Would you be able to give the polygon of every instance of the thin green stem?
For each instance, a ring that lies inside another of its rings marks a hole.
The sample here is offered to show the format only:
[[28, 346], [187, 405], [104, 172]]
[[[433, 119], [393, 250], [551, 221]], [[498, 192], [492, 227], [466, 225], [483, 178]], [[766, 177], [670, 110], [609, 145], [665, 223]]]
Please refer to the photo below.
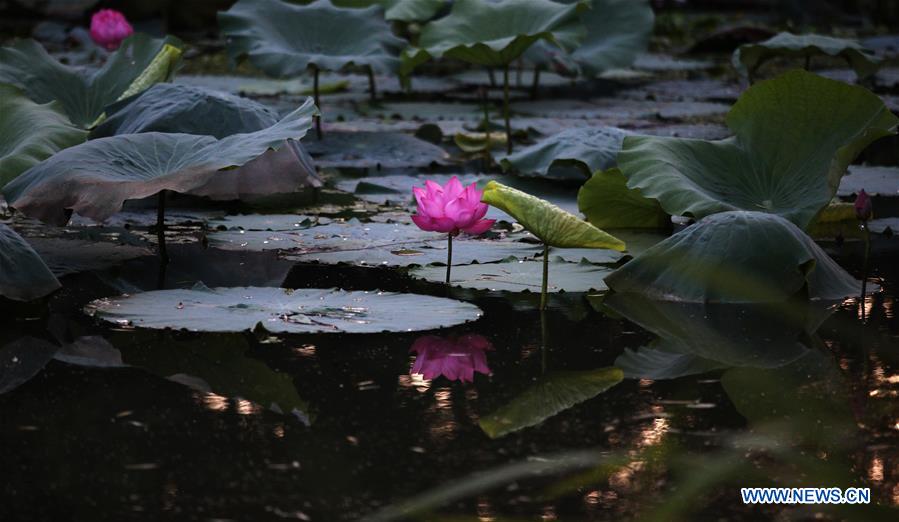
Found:
[[[319, 69], [317, 65], [312, 65], [314, 78], [313, 87], [314, 102], [320, 113], [321, 111], [319, 85]], [[315, 122], [317, 138], [321, 140], [323, 136], [321, 126], [321, 116], [319, 115], [315, 117]]]
[[450, 284], [452, 261], [452, 244], [453, 236], [451, 232], [448, 236], [447, 262], [446, 277], [446, 285], [448, 286]]
[[538, 96], [539, 84], [541, 69], [539, 65], [534, 68], [533, 79], [530, 95], [532, 100], [536, 99]]
[[870, 245], [870, 233], [867, 221], [863, 221], [862, 224], [864, 240], [864, 255], [863, 272], [861, 294], [860, 298], [861, 316], [862, 323], [865, 321], [865, 310], [866, 288], [869, 267]]
[[546, 309], [548, 286], [548, 274], [549, 246], [544, 243], [543, 258], [543, 272], [541, 292], [540, 305], [539, 309], [542, 311]]
[[165, 232], [165, 195], [166, 191], [162, 190], [158, 194], [156, 231], [157, 235], [158, 251], [160, 260], [163, 265], [168, 264], [169, 260], [166, 243]]
[[504, 93], [504, 112], [505, 126], [507, 141], [507, 154], [512, 154], [512, 141], [509, 108], [509, 64], [505, 64], [504, 69], [503, 85]]

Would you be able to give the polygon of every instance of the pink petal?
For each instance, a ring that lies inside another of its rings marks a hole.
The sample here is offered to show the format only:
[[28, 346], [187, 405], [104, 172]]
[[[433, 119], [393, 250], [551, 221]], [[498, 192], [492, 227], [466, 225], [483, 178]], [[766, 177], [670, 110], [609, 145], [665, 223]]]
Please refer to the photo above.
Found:
[[415, 214], [411, 216], [412, 221], [421, 229], [425, 231], [438, 231], [435, 227], [434, 221], [429, 217], [425, 215], [419, 214]]
[[477, 221], [474, 225], [461, 230], [464, 232], [471, 235], [479, 235], [484, 233], [492, 227], [496, 220], [492, 219], [485, 220]]
[[422, 200], [422, 208], [424, 214], [434, 219], [446, 217], [444, 210], [444, 206], [441, 201], [430, 198], [426, 198]]
[[456, 226], [455, 221], [452, 219], [444, 217], [437, 218], [433, 218], [432, 221], [434, 223], [434, 227], [433, 231], [439, 232], [450, 233], [455, 232], [459, 229]]
[[441, 195], [444, 194], [444, 189], [437, 183], [431, 180], [426, 180], [425, 184], [426, 186], [426, 190], [429, 196], [433, 197], [437, 195]]
[[446, 200], [459, 198], [458, 197], [463, 194], [464, 188], [457, 176], [453, 176], [447, 183], [444, 189]]
[[416, 200], [419, 206], [423, 205], [422, 204], [422, 200], [426, 197], [427, 194], [424, 188], [418, 187], [413, 187], [413, 193]]
[[489, 208], [487, 204], [482, 203], [478, 203], [478, 204], [474, 213], [474, 220], [476, 221], [482, 219], [486, 214]]

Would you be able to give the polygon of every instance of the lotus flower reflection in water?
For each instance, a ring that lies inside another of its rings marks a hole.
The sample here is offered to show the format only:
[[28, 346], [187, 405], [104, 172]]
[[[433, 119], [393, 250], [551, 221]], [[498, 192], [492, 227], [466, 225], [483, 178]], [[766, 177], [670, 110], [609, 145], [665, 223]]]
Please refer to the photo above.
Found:
[[416, 357], [410, 373], [423, 375], [425, 379], [431, 380], [443, 376], [452, 381], [473, 382], [475, 372], [487, 375], [491, 373], [487, 363], [486, 352], [493, 349], [491, 343], [484, 337], [474, 334], [453, 338], [446, 338], [430, 335], [420, 337], [415, 341], [410, 349], [410, 353], [416, 353]]

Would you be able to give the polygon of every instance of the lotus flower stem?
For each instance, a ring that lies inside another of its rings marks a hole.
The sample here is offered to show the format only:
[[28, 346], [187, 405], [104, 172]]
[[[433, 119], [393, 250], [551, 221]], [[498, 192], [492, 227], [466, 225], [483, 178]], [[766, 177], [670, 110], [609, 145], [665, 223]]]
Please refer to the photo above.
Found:
[[864, 257], [862, 279], [862, 284], [860, 300], [862, 319], [863, 322], [865, 319], [865, 305], [866, 287], [869, 267], [870, 245], [870, 232], [867, 221], [863, 221], [862, 226], [864, 241]]
[[503, 85], [504, 101], [504, 112], [505, 126], [507, 141], [507, 154], [512, 154], [512, 142], [510, 121], [509, 108], [509, 64], [505, 64], [504, 69], [504, 81]]
[[493, 68], [487, 68], [489, 83], [491, 87], [495, 87], [496, 85], [496, 81]]
[[449, 286], [450, 284], [451, 273], [452, 261], [452, 246], [453, 234], [449, 232], [448, 237], [447, 259], [446, 280], [446, 285]]
[[[312, 65], [313, 73], [313, 87], [314, 103], [320, 112], [321, 108], [319, 96], [319, 73], [320, 71], [317, 65]], [[321, 118], [320, 114], [315, 117], [315, 122], [317, 138], [320, 140], [322, 139]]]
[[805, 61], [804, 68], [806, 71], [810, 71], [811, 60], [811, 56], [810, 54], [805, 56]]
[[370, 65], [368, 68], [368, 74], [370, 97], [370, 101], [375, 101], [376, 97], [376, 84], [375, 80], [374, 71]]
[[157, 233], [158, 251], [162, 265], [169, 263], [169, 258], [167, 252], [165, 233], [165, 190], [161, 190], [158, 194], [156, 231]]
[[530, 96], [532, 100], [536, 99], [538, 95], [540, 75], [541, 71], [541, 66], [537, 65], [534, 70], [533, 83], [532, 83]]
[[541, 292], [540, 305], [539, 309], [542, 313], [546, 308], [548, 285], [548, 270], [549, 248], [548, 244], [544, 244], [543, 257], [543, 272]]

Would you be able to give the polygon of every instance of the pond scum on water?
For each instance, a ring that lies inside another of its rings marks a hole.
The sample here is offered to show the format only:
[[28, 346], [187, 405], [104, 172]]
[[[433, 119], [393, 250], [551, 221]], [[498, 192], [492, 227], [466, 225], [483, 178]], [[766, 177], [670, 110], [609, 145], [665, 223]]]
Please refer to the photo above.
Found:
[[897, 96], [899, 18], [888, 2], [824, 2], [833, 9], [777, 7], [766, 1], [724, 2], [489, 0], [214, 0], [206, 3], [75, 3], [0, 2], [0, 467], [4, 475], [0, 520], [315, 520], [319, 521], [896, 520], [899, 516], [899, 328], [895, 311], [899, 261], [899, 174]]

